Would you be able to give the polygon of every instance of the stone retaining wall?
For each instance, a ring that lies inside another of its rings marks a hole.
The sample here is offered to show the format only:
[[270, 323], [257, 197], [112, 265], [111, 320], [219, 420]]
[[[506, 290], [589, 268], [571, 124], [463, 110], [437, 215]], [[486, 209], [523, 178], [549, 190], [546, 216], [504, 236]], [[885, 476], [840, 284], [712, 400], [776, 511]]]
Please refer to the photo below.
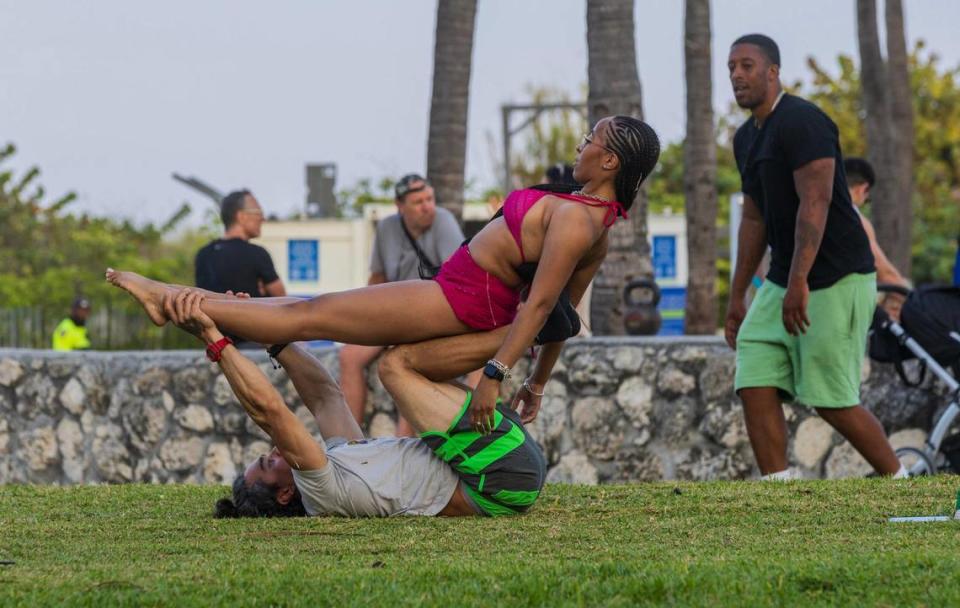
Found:
[[[245, 462], [269, 448], [267, 436], [249, 422], [219, 370], [196, 351], [64, 353], [24, 350], [0, 350], [0, 483], [16, 482], [66, 484], [101, 482], [227, 482], [241, 471]], [[595, 338], [571, 341], [565, 349], [531, 432], [541, 443], [550, 462], [550, 481], [594, 483], [668, 479], [741, 479], [756, 474], [739, 404], [733, 392], [734, 354], [717, 338]], [[921, 389], [906, 389], [889, 366], [864, 364], [863, 402], [877, 414], [897, 445], [919, 445], [946, 401], [944, 388], [928, 381]], [[863, 476], [870, 468], [837, 434], [806, 408], [786, 406], [792, 462], [809, 477]], [[394, 408], [374, 376], [367, 411], [367, 427], [373, 436], [393, 433]], [[316, 431], [315, 425], [282, 370], [274, 370], [262, 352], [250, 352], [296, 413]], [[336, 352], [322, 349], [317, 356], [336, 373]], [[516, 379], [505, 387], [510, 393], [522, 378], [528, 362], [520, 362]]]

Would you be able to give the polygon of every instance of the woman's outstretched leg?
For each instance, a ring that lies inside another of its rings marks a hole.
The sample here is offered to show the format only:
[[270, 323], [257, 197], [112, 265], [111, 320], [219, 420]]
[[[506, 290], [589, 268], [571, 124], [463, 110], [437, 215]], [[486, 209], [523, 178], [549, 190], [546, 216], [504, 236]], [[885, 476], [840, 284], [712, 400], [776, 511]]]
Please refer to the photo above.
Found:
[[457, 319], [438, 285], [432, 281], [402, 281], [323, 295], [311, 299], [283, 305], [262, 304], [254, 300], [226, 300], [204, 301], [201, 308], [226, 332], [239, 334], [261, 343], [283, 343], [297, 341], [323, 339], [362, 345], [376, 346], [400, 344], [472, 332], [470, 328]]
[[[202, 292], [209, 300], [226, 300], [235, 301], [245, 299], [238, 296], [215, 292], [199, 288], [167, 283], [150, 279], [136, 273], [127, 271], [117, 271], [109, 267], [105, 275], [108, 282], [127, 291], [142, 305], [149, 318], [158, 326], [162, 326], [169, 320], [163, 308], [165, 300], [174, 297], [181, 289], [191, 289]], [[285, 296], [281, 297], [258, 298], [259, 303], [272, 305], [293, 303], [304, 301], [300, 298]]]
[[[323, 295], [312, 299], [283, 304], [273, 304], [252, 299], [204, 300], [202, 308], [224, 332], [239, 335], [256, 342], [275, 343], [322, 339], [365, 345], [390, 345], [420, 341], [438, 337], [470, 333], [471, 329], [457, 319], [437, 283], [430, 281], [404, 281]], [[164, 309], [179, 290], [132, 273], [108, 271], [108, 281], [130, 292], [141, 304], [152, 320], [159, 325], [164, 324], [169, 316]]]

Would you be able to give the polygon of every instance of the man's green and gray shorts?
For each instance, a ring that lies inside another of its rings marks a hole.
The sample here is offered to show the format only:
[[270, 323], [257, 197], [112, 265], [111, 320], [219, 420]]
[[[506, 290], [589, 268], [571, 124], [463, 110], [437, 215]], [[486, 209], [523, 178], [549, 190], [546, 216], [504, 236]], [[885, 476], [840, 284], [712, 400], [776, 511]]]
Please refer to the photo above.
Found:
[[812, 407], [841, 408], [859, 405], [861, 366], [865, 352], [867, 336], [876, 304], [876, 274], [849, 274], [831, 287], [810, 291], [806, 315], [811, 323], [804, 334], [793, 336], [787, 333], [782, 320], [782, 308], [786, 289], [767, 281], [760, 287], [739, 331], [737, 339], [735, 388], [738, 393], [743, 388], [776, 387], [785, 399], [794, 400]]
[[525, 430], [516, 412], [498, 401], [495, 412], [495, 427], [490, 435], [482, 435], [474, 430], [466, 413], [473, 393], [468, 392], [461, 410], [445, 432], [424, 432], [420, 437], [439, 457], [453, 468], [463, 481], [467, 497], [483, 514], [494, 516], [519, 514], [529, 509], [538, 497], [545, 481], [546, 463], [542, 450]]

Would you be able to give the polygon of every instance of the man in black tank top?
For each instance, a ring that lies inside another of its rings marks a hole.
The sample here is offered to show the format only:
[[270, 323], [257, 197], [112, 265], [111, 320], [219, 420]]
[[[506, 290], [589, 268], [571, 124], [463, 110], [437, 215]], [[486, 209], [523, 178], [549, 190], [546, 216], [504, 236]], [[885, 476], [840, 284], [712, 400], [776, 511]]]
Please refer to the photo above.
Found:
[[[752, 114], [734, 136], [734, 152], [741, 176], [744, 205], [738, 240], [738, 256], [725, 326], [726, 341], [737, 350], [736, 389], [743, 401], [746, 425], [761, 474], [768, 479], [787, 479], [793, 476], [786, 456], [787, 430], [780, 402], [794, 399], [817, 410], [821, 417], [847, 438], [880, 474], [905, 474], [877, 419], [859, 404], [860, 367], [875, 300], [875, 267], [868, 239], [849, 196], [836, 125], [824, 112], [806, 100], [783, 92], [779, 79], [779, 51], [774, 41], [758, 33], [739, 38], [731, 47], [728, 66], [736, 102]], [[747, 288], [768, 246], [772, 254], [769, 272], [748, 311], [745, 302]]]

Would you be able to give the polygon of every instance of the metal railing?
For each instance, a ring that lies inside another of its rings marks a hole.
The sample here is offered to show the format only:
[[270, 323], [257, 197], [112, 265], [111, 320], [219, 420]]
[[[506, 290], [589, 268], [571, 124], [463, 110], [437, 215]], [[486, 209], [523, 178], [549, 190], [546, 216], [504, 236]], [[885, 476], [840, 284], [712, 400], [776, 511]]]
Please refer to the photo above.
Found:
[[[93, 350], [166, 350], [196, 348], [197, 344], [193, 338], [169, 325], [162, 328], [156, 327], [144, 315], [107, 307], [94, 310], [86, 324]], [[68, 315], [40, 307], [28, 308], [0, 309], [0, 348], [25, 348], [50, 349], [54, 329]]]

